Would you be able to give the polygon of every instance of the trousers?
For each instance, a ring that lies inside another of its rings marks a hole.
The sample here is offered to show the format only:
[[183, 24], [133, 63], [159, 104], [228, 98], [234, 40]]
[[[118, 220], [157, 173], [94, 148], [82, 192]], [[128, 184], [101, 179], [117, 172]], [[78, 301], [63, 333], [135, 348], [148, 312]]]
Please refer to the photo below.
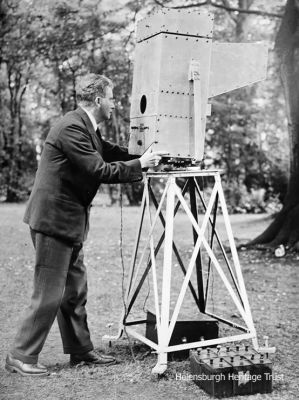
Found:
[[15, 338], [11, 351], [12, 356], [25, 363], [36, 363], [56, 316], [58, 323], [63, 345], [64, 353], [69, 354], [79, 354], [93, 350], [93, 345], [91, 341], [87, 321], [86, 305], [87, 299], [87, 276], [83, 253], [82, 244], [72, 245], [31, 229], [31, 235], [36, 254], [33, 288], [33, 292], [30, 305]]

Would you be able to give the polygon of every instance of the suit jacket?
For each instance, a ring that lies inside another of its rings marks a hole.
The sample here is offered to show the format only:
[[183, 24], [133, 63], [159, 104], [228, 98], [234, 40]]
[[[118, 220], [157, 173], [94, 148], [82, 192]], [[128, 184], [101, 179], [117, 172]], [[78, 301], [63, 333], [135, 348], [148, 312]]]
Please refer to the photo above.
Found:
[[47, 137], [24, 218], [24, 222], [29, 224], [31, 228], [47, 235], [53, 236], [72, 243], [85, 241], [87, 235], [90, 205], [101, 183], [121, 183], [138, 181], [142, 179], [142, 173], [140, 161], [130, 156], [126, 149], [104, 140], [95, 131], [89, 118], [81, 107], [66, 114], [50, 131]]

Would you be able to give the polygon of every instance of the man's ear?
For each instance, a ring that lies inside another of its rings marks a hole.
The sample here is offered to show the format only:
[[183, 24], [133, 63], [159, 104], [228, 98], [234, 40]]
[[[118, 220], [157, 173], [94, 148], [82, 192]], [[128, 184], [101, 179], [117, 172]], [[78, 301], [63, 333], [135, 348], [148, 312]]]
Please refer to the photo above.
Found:
[[100, 107], [101, 103], [101, 98], [100, 97], [96, 97], [95, 101], [97, 105], [99, 105]]

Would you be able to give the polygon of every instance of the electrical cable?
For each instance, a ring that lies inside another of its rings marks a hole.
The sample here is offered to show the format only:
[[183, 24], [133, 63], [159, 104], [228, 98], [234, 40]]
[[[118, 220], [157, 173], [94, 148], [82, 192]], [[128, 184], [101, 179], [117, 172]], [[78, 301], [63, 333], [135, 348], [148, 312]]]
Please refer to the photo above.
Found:
[[159, 142], [157, 141], [153, 141], [144, 151], [142, 154], [143, 156], [147, 150], [154, 144], [157, 144]]
[[[146, 308], [145, 310], [146, 304], [150, 295], [150, 289], [149, 274], [147, 274], [147, 281], [148, 287], [148, 291], [145, 298], [143, 305], [143, 312], [146, 313], [147, 313], [147, 312]], [[150, 254], [149, 254], [147, 262], [147, 266], [148, 265], [150, 258]]]
[[121, 183], [120, 186], [120, 242], [119, 240], [120, 246], [120, 253], [122, 272], [122, 287], [121, 285], [122, 291], [122, 300], [124, 308], [125, 315], [126, 317], [127, 312], [127, 308], [125, 298], [125, 289], [124, 285], [125, 275], [125, 270], [123, 252], [123, 191]]
[[[123, 189], [121, 183], [120, 186], [120, 253], [122, 272], [122, 299], [124, 310], [124, 318], [126, 318], [127, 314], [127, 308], [125, 298], [125, 289], [124, 285], [125, 275], [125, 269], [123, 251]], [[124, 333], [125, 333], [128, 340], [130, 350], [134, 363], [136, 359], [131, 341], [131, 339], [127, 333], [125, 325], [123, 327]]]
[[[146, 315], [147, 312], [145, 308], [146, 306], [147, 301], [150, 295], [150, 287], [149, 274], [148, 272], [147, 277], [148, 291], [145, 298], [143, 306], [143, 311]], [[147, 265], [148, 265], [150, 261], [151, 257], [151, 252], [150, 250], [148, 257], [146, 266]], [[149, 209], [149, 214], [150, 222], [151, 224], [151, 220], [150, 207]], [[153, 143], [158, 143], [157, 141]], [[152, 269], [152, 264], [151, 267]]]

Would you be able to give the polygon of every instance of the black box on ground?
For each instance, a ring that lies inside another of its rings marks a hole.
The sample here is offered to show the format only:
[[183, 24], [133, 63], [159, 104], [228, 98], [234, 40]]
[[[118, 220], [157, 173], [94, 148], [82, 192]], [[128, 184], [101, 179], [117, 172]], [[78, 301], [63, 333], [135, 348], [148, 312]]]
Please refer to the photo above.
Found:
[[[186, 343], [190, 343], [200, 341], [202, 337], [206, 340], [218, 338], [219, 330], [218, 321], [208, 318], [210, 319], [196, 320], [181, 320], [176, 322], [170, 341], [170, 345], [177, 345]], [[157, 338], [156, 317], [154, 313], [147, 311], [146, 334], [146, 338], [147, 338], [156, 343], [157, 343]], [[178, 351], [169, 353], [169, 360], [187, 359], [189, 356], [189, 350], [182, 350]]]
[[239, 395], [246, 395], [260, 393], [268, 393], [272, 392], [272, 363], [267, 354], [265, 355], [259, 353], [247, 345], [243, 346], [238, 345], [233, 347], [228, 346], [222, 347], [217, 345], [217, 349], [213, 348], [207, 348], [190, 351], [190, 368], [194, 383], [214, 397], [227, 397]]

